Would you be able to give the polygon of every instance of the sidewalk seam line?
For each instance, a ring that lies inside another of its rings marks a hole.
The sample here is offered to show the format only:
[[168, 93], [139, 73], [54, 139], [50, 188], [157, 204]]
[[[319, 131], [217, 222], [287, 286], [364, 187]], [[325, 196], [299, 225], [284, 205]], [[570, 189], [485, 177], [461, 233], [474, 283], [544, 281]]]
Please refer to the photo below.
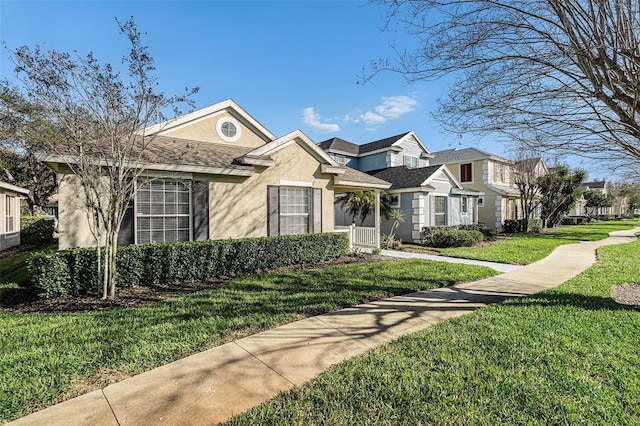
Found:
[[236, 345], [266, 367], [282, 378], [293, 386], [297, 386], [290, 380], [282, 374], [269, 365], [261, 359], [238, 343], [238, 341], [233, 341], [232, 343], [236, 344]]
[[103, 396], [106, 402], [109, 407], [110, 411], [111, 411], [115, 421], [116, 421], [117, 425], [120, 426], [121, 424], [116, 414], [112, 405], [109, 400], [104, 391], [104, 390], [106, 387], [100, 389]]

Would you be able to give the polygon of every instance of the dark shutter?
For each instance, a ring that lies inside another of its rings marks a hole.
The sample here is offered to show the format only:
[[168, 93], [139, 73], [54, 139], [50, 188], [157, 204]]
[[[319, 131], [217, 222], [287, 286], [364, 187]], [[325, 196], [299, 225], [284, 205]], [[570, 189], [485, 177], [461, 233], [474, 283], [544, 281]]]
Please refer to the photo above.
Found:
[[193, 240], [196, 241], [209, 239], [209, 186], [208, 182], [200, 181], [194, 181], [192, 184], [192, 207], [193, 229]]
[[311, 233], [322, 233], [322, 188], [313, 188], [312, 213], [312, 219], [313, 217]]
[[268, 190], [267, 199], [267, 208], [268, 212], [267, 225], [267, 236], [275, 236], [279, 235], [279, 186], [267, 186], [267, 192]]
[[124, 246], [134, 244], [134, 215], [133, 200], [128, 205], [125, 214], [121, 223], [120, 229], [118, 235], [118, 246]]

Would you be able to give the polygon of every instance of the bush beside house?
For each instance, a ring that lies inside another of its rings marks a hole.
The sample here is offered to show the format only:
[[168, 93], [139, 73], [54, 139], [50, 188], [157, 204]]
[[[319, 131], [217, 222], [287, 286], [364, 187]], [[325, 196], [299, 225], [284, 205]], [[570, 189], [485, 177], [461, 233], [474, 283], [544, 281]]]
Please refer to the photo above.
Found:
[[[189, 281], [209, 281], [219, 278], [249, 274], [272, 268], [307, 263], [315, 263], [345, 255], [348, 251], [348, 240], [345, 233], [324, 233], [258, 238], [217, 240], [125, 246], [119, 249], [117, 255], [117, 282], [120, 287]], [[31, 279], [42, 297], [49, 297], [97, 293], [101, 287], [97, 274], [97, 252], [95, 248], [75, 248], [52, 253], [36, 255], [28, 262]]]
[[53, 235], [54, 234], [55, 222], [53, 218], [46, 218], [34, 216], [23, 216], [20, 220], [21, 243], [24, 244], [33, 245], [42, 247], [52, 244], [54, 240]]

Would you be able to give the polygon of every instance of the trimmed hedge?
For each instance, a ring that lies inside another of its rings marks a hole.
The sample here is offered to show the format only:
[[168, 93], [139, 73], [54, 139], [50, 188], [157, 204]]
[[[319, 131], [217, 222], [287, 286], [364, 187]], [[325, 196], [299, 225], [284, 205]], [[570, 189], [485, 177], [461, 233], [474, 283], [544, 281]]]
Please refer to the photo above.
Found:
[[472, 246], [477, 243], [483, 241], [483, 236], [480, 231], [470, 230], [442, 230], [434, 232], [432, 239], [432, 246], [441, 248], [452, 247], [467, 247]]
[[53, 243], [53, 236], [55, 224], [53, 218], [47, 218], [27, 216], [22, 216], [20, 219], [20, 238], [21, 244], [27, 244], [39, 246], [46, 246]]
[[[510, 219], [504, 221], [503, 226], [503, 232], [512, 234], [513, 233], [524, 232], [524, 224], [522, 219]], [[528, 221], [528, 227], [527, 232], [532, 233], [539, 233], [542, 228], [542, 219], [538, 218], [530, 218]]]
[[[344, 255], [348, 252], [348, 236], [343, 233], [324, 233], [273, 237], [148, 244], [119, 247], [117, 254], [117, 286], [122, 287], [151, 285], [161, 283], [165, 284], [183, 281], [209, 281], [223, 277], [230, 277], [255, 273], [263, 270], [296, 264], [315, 263]], [[29, 262], [30, 279], [40, 291], [41, 297], [48, 297], [99, 293], [101, 286], [97, 274], [97, 252], [95, 248], [74, 248], [54, 253], [34, 255]]]
[[421, 244], [433, 247], [439, 247], [434, 244], [434, 234], [441, 231], [455, 231], [459, 230], [470, 231], [480, 231], [483, 237], [480, 241], [485, 240], [490, 241], [495, 240], [498, 234], [497, 230], [492, 228], [486, 228], [484, 224], [465, 224], [467, 225], [445, 226], [437, 226], [423, 227], [421, 234]]

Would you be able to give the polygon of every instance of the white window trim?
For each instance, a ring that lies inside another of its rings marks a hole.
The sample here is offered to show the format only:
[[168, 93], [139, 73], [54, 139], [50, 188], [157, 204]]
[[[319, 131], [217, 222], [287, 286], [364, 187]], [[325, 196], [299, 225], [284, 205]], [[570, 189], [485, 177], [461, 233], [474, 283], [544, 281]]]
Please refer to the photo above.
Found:
[[299, 187], [312, 187], [313, 183], [312, 182], [302, 181], [282, 180], [280, 180], [280, 186]]
[[[418, 157], [410, 155], [406, 155], [405, 153], [404, 158], [404, 165], [411, 168], [417, 168], [419, 164], [419, 162]], [[415, 160], [415, 166], [412, 166], [407, 164], [407, 159], [410, 158], [411, 158]]]
[[480, 207], [484, 207], [485, 205], [485, 198], [483, 197], [478, 197], [477, 206]]
[[[5, 193], [5, 202], [3, 214], [4, 223], [3, 224], [5, 234], [5, 238], [9, 239], [12, 238], [16, 238], [19, 234], [20, 230], [17, 221], [16, 209], [18, 208], [16, 200], [20, 199], [18, 198], [17, 194]], [[13, 218], [12, 222], [12, 226], [13, 230], [9, 231], [7, 228], [7, 222], [10, 217]], [[7, 215], [7, 207], [14, 209], [11, 216]], [[11, 199], [14, 200], [12, 205]]]
[[[307, 185], [287, 185], [281, 184], [279, 199], [278, 201], [279, 205], [279, 211], [278, 213], [280, 217], [306, 217], [306, 231], [302, 234], [307, 234], [311, 230], [312, 224], [311, 225], [312, 215], [313, 209], [312, 188], [311, 184]], [[283, 213], [281, 208], [282, 204], [282, 190], [284, 186], [285, 190], [287, 186], [291, 188], [302, 188], [307, 190], [306, 193], [307, 203], [308, 209], [307, 213]], [[299, 234], [282, 234], [282, 220], [279, 220], [280, 224], [279, 235], [301, 235]], [[305, 183], [303, 182], [297, 182], [300, 183]], [[293, 181], [291, 182], [297, 183]]]
[[[235, 142], [239, 140], [241, 136], [241, 129], [240, 124], [237, 120], [232, 117], [224, 116], [217, 121], [216, 126], [216, 131], [218, 135], [223, 141], [231, 143]], [[222, 130], [222, 126], [227, 122], [233, 124], [236, 129], [236, 134], [231, 137], [226, 136]]]
[[[469, 212], [469, 199], [467, 196], [463, 196], [462, 198], [461, 196], [461, 213], [465, 215], [467, 215]], [[465, 209], [465, 205], [466, 203], [466, 207]]]

